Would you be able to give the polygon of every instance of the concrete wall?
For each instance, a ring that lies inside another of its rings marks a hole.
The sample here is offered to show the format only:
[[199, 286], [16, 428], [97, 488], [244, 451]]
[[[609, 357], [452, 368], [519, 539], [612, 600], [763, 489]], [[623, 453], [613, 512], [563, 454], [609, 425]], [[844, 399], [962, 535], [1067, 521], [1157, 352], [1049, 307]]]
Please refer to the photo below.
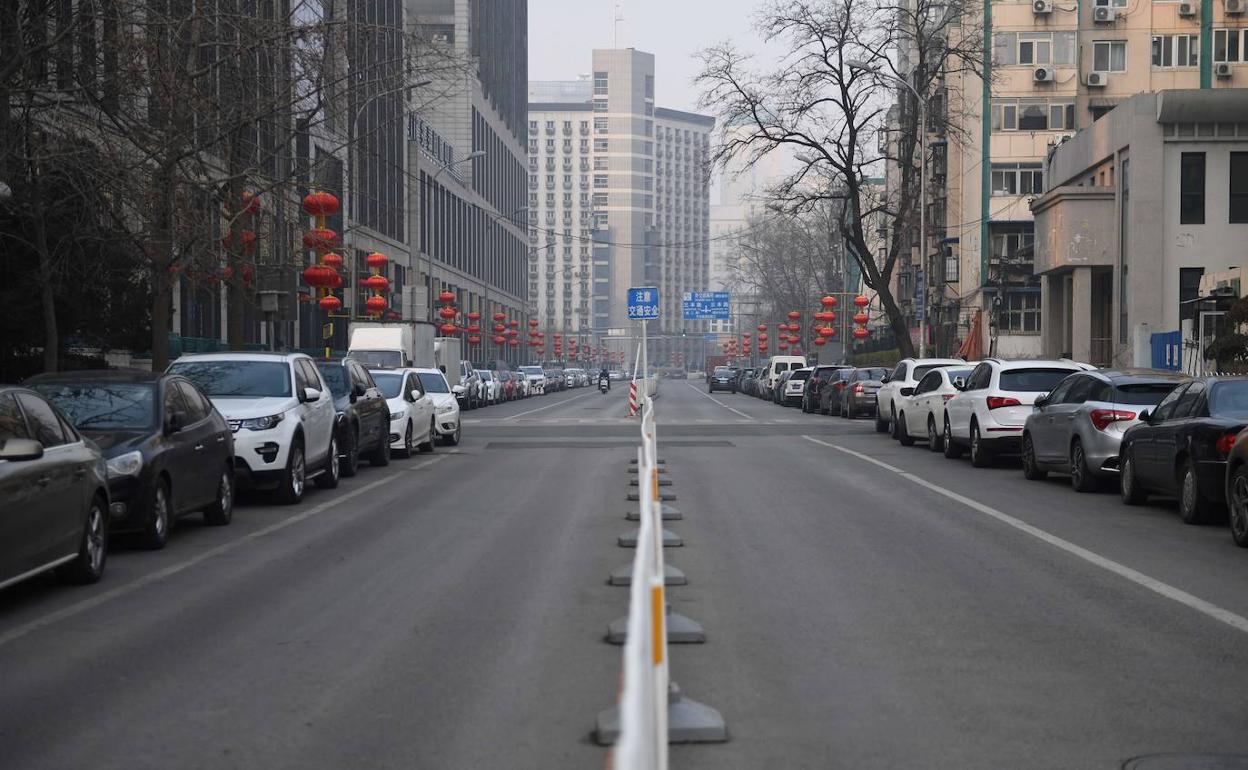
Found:
[[1050, 270], [1076, 266], [1115, 265], [1117, 260], [1117, 232], [1115, 212], [1115, 193], [1113, 188], [1095, 188], [1061, 187], [1046, 194], [1042, 202], [1035, 207], [1035, 271], [1039, 274]]

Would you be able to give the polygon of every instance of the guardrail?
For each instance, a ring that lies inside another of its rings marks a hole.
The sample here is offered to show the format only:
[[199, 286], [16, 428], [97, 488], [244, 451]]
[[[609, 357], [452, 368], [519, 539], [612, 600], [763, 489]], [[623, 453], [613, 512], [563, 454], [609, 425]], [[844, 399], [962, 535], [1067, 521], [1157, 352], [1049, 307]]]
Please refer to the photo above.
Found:
[[657, 428], [653, 401], [647, 398], [642, 405], [640, 445], [635, 462], [637, 492], [628, 496], [638, 503], [638, 531], [620, 537], [621, 547], [635, 547], [631, 567], [613, 572], [609, 583], [630, 587], [628, 615], [608, 627], [607, 641], [624, 644], [622, 684], [618, 706], [599, 714], [595, 736], [600, 745], [615, 745], [611, 766], [616, 770], [667, 770], [669, 743], [725, 742], [728, 734], [722, 716], [714, 709], [685, 697], [669, 676], [668, 642], [705, 642], [705, 635], [698, 623], [670, 612], [666, 599], [666, 586], [687, 583], [684, 573], [665, 563], [664, 548], [683, 546], [683, 540], [662, 528], [662, 520], [682, 518], [678, 511], [668, 510], [662, 501], [676, 499], [673, 493], [660, 491], [672, 481], [660, 478], [667, 471], [658, 455]]

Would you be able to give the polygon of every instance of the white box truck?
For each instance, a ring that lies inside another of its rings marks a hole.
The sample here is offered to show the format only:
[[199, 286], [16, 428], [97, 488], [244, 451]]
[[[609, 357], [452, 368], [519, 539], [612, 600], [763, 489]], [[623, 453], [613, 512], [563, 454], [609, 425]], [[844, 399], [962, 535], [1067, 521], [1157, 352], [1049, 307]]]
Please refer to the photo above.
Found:
[[434, 324], [423, 321], [403, 321], [399, 322], [354, 322], [349, 327], [348, 355], [369, 367], [386, 367], [393, 368], [405, 366], [435, 367]]

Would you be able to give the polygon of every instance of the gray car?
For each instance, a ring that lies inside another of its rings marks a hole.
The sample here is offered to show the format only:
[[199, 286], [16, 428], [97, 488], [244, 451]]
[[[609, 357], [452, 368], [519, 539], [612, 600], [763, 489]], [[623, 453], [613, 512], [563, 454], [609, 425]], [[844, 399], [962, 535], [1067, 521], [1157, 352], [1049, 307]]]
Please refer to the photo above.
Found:
[[1034, 412], [1026, 418], [1022, 440], [1022, 463], [1025, 477], [1032, 480], [1044, 478], [1048, 472], [1069, 474], [1073, 488], [1084, 493], [1096, 489], [1100, 478], [1116, 476], [1119, 470], [1119, 448], [1125, 430], [1137, 423], [1140, 413], [1158, 404], [1172, 389], [1188, 378], [1181, 373], [1144, 369], [1080, 371], [1064, 379], [1047, 395], [1036, 400]]

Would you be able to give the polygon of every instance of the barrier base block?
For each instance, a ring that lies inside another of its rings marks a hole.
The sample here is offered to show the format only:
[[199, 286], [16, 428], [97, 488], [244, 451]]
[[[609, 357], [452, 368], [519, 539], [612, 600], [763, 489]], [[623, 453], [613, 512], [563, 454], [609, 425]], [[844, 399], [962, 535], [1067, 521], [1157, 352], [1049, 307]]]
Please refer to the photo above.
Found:
[[[625, 587], [631, 585], [632, 577], [632, 564], [613, 570], [609, 577], [608, 585]], [[684, 572], [675, 566], [664, 564], [664, 586], [686, 585], [688, 581]]]
[[[657, 484], [661, 487], [672, 486], [673, 482], [669, 479], [659, 479]], [[640, 485], [640, 479], [630, 479], [630, 485], [635, 487]]]
[[[661, 505], [661, 517], [663, 521], [679, 520], [683, 520], [683, 514], [677, 509], [671, 506], [665, 505]], [[630, 510], [625, 514], [625, 518], [630, 521], [640, 521], [640, 512], [637, 510]]]
[[[656, 463], [660, 465], [664, 465], [668, 462], [663, 458], [656, 459]], [[635, 458], [629, 460], [629, 465], [637, 465], [638, 460]]]
[[[671, 612], [669, 608], [665, 621], [667, 640], [668, 644], [701, 644], [706, 642], [706, 636], [702, 626], [694, 620], [680, 614]], [[625, 616], [609, 623], [605, 641], [611, 644], [621, 645], [627, 641], [627, 628], [628, 618]]]
[[[683, 539], [677, 534], [671, 531], [664, 529], [662, 532], [662, 544], [664, 548], [683, 547]], [[636, 548], [640, 528], [620, 535], [617, 540], [619, 547], [630, 548]]]
[[[676, 494], [671, 492], [660, 492], [660, 501], [673, 501], [677, 500]], [[639, 493], [635, 491], [627, 493], [627, 501], [632, 502], [636, 502], [640, 500]]]
[[[727, 728], [722, 716], [714, 709], [683, 696], [678, 686], [671, 682], [669, 692], [668, 715], [668, 743], [721, 743], [728, 741]], [[618, 739], [620, 732], [620, 719], [618, 706], [601, 712], [597, 717], [594, 737], [597, 744], [605, 746], [613, 745]]]
[[[636, 465], [634, 464], [627, 469], [627, 472], [631, 474], [637, 474], [639, 471]], [[659, 474], [664, 474], [668, 472], [667, 467], [657, 467], [656, 469]]]

